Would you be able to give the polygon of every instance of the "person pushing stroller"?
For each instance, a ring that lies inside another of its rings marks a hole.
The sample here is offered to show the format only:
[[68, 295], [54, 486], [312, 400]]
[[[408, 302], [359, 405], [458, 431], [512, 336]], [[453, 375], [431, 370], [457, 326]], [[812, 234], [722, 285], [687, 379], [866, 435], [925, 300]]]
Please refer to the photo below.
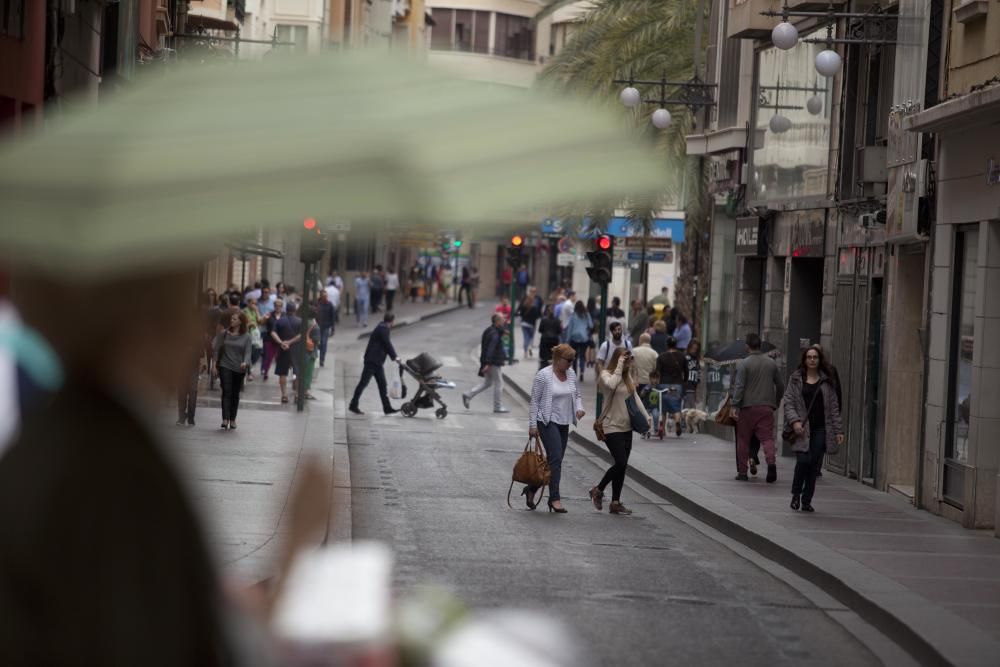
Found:
[[389, 415], [398, 412], [389, 402], [386, 379], [383, 367], [387, 357], [397, 363], [401, 363], [390, 339], [390, 333], [395, 317], [393, 313], [389, 312], [384, 315], [382, 322], [378, 324], [371, 334], [365, 351], [363, 371], [348, 408], [353, 413], [359, 415], [365, 414], [359, 409], [359, 402], [361, 395], [373, 377], [375, 378], [381, 399], [384, 414]]

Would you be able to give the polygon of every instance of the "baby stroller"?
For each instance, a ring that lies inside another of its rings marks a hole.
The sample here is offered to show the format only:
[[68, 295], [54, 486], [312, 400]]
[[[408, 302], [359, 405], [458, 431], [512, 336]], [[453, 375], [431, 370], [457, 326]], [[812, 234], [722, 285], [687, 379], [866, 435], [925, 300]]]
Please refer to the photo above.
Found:
[[455, 389], [456, 385], [433, 373], [443, 365], [439, 361], [427, 353], [422, 353], [416, 357], [400, 364], [400, 376], [402, 397], [406, 398], [407, 390], [403, 377], [406, 372], [418, 381], [418, 388], [413, 398], [401, 405], [400, 410], [405, 417], [413, 417], [419, 409], [428, 409], [433, 408], [436, 401], [440, 406], [434, 413], [439, 420], [447, 417], [447, 406], [440, 397], [436, 389], [445, 388]]

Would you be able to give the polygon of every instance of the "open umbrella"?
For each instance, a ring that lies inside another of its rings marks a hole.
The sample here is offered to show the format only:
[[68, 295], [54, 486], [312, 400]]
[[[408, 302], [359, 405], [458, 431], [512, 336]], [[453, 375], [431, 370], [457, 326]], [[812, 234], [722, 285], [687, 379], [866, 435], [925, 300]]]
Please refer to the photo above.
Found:
[[[706, 360], [717, 365], [731, 364], [745, 358], [748, 354], [744, 340], [737, 340], [723, 345], [712, 350], [704, 355]], [[766, 341], [762, 341], [761, 348], [762, 352], [770, 354], [778, 352], [774, 345]]]
[[135, 86], [103, 104], [50, 123], [35, 136], [0, 148], [0, 258], [33, 267], [103, 275], [152, 267], [213, 247], [208, 243], [263, 226], [297, 225], [308, 216], [322, 224], [336, 220], [422, 222], [450, 228], [512, 220], [540, 220], [539, 207], [606, 196], [614, 198], [656, 187], [664, 177], [662, 165], [626, 137], [619, 120], [577, 101], [537, 91], [471, 82], [410, 61], [354, 51], [314, 57], [276, 57], [264, 62], [176, 67], [163, 74], [146, 73]]

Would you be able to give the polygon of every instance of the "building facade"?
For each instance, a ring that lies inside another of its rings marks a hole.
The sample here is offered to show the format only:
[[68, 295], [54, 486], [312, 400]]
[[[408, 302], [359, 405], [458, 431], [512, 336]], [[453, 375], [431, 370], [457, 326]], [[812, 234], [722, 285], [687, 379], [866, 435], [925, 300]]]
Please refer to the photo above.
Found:
[[990, 398], [1000, 391], [1000, 357], [992, 343], [1000, 339], [1000, 74], [1000, 9], [995, 3], [953, 2], [944, 18], [947, 56], [942, 67], [941, 103], [907, 115], [902, 122], [903, 129], [916, 136], [935, 136], [933, 185], [936, 202], [932, 238], [932, 268], [929, 283], [928, 359], [922, 445], [918, 482], [920, 506], [952, 518], [971, 528], [997, 528], [1000, 511], [1000, 412]]
[[[831, 34], [849, 39], [834, 46], [844, 63], [833, 77], [819, 76], [812, 63], [824, 43], [805, 43], [802, 38], [826, 36], [822, 19], [791, 17], [801, 39], [792, 49], [780, 50], [771, 41], [771, 30], [781, 19], [759, 14], [781, 9], [782, 3], [765, 0], [721, 0], [713, 5], [707, 76], [720, 87], [707, 131], [688, 137], [688, 152], [712, 156], [716, 203], [713, 220], [713, 268], [708, 329], [732, 338], [754, 329], [782, 350], [790, 373], [803, 346], [821, 342], [838, 369], [845, 388], [843, 412], [848, 445], [826, 463], [830, 470], [911, 500], [916, 505], [978, 528], [996, 526], [1000, 413], [981, 397], [996, 389], [994, 355], [985, 342], [994, 332], [997, 291], [991, 290], [1000, 215], [1000, 158], [996, 157], [1000, 91], [1000, 14], [991, 3], [900, 0], [876, 8], [888, 21], [841, 17]], [[860, 13], [872, 10], [872, 2], [840, 2], [835, 11]], [[789, 11], [816, 9], [808, 3], [787, 1]]]

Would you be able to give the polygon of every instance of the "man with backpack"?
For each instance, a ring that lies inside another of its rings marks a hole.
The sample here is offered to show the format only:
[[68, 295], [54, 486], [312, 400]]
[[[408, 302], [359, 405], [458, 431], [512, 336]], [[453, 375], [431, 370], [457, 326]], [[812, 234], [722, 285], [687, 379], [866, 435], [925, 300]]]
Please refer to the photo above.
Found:
[[610, 328], [611, 337], [607, 339], [599, 346], [595, 361], [597, 378], [599, 379], [604, 368], [617, 348], [623, 347], [630, 352], [632, 351], [632, 345], [628, 338], [624, 335], [624, 330], [621, 322], [613, 322]]

